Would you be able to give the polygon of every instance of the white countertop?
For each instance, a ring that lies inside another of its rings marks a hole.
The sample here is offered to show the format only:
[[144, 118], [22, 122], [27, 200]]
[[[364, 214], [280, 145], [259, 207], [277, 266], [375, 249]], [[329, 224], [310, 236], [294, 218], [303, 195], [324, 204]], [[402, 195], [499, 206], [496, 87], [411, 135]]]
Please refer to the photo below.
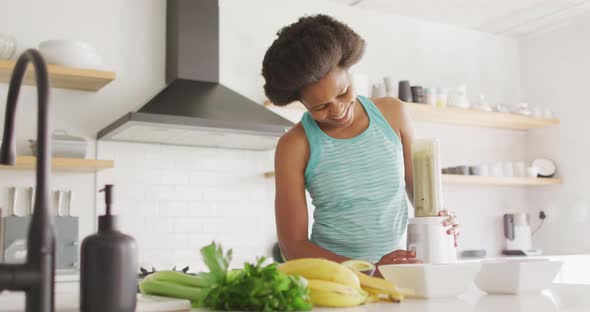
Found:
[[[590, 285], [576, 285], [554, 284], [552, 288], [541, 293], [517, 296], [507, 295], [488, 295], [473, 287], [464, 294], [456, 298], [420, 300], [416, 299], [408, 299], [399, 304], [391, 303], [383, 303], [369, 304], [351, 308], [332, 309], [318, 308], [313, 310], [320, 312], [384, 312], [388, 311], [413, 312], [472, 312], [550, 312], [575, 312], [590, 312]], [[137, 311], [188, 311], [188, 309], [174, 309], [164, 307], [163, 303], [167, 303], [167, 307], [173, 305], [178, 307], [187, 306], [180, 300], [169, 300], [170, 302], [156, 302], [140, 296]], [[22, 293], [9, 293], [0, 295], [0, 310], [7, 312], [24, 311], [24, 297]], [[56, 312], [68, 312], [77, 311], [77, 295], [72, 293], [57, 293], [56, 298], [57, 305]], [[190, 311], [210, 311], [205, 309], [194, 309]]]
[[[523, 312], [566, 312], [590, 312], [590, 285], [563, 285], [555, 284], [551, 290], [547, 290], [542, 293], [518, 296], [504, 295], [487, 295], [474, 287], [462, 295], [456, 298], [423, 300], [417, 299], [408, 299], [399, 304], [393, 303], [378, 303], [368, 304], [352, 308], [342, 308], [338, 309], [328, 308], [317, 308], [312, 311], [317, 312], [388, 312], [392, 311], [407, 312]], [[190, 311], [208, 311], [204, 309], [194, 309]]]

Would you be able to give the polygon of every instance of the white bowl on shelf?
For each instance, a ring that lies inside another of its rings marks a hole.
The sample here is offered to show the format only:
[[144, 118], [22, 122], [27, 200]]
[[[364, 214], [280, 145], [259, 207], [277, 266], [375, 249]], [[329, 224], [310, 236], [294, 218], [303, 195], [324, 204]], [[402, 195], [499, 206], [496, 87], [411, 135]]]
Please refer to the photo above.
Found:
[[[81, 137], [72, 136], [67, 134], [64, 130], [58, 129], [53, 132], [52, 137], [52, 157], [73, 158], [78, 158], [85, 159], [87, 155], [88, 148], [88, 144], [87, 140]], [[37, 156], [37, 144], [36, 140], [29, 140], [30, 144], [31, 151], [33, 156]]]
[[96, 49], [91, 45], [85, 42], [75, 40], [59, 39], [54, 40], [48, 40], [44, 41], [39, 44], [39, 50], [44, 57], [47, 63], [69, 67], [94, 69], [100, 67], [102, 63], [101, 57], [97, 53]]
[[480, 269], [481, 264], [476, 262], [470, 263], [438, 264], [411, 264], [389, 265], [380, 265], [379, 270], [385, 279], [392, 281], [397, 287], [413, 289], [414, 293], [412, 297], [423, 298], [431, 298], [456, 297], [466, 292], [472, 284]]
[[561, 269], [562, 262], [545, 259], [508, 259], [502, 260], [486, 261], [482, 263], [482, 268], [475, 281], [478, 288], [489, 294], [512, 294], [517, 295], [525, 293], [537, 293], [550, 287], [554, 279]]

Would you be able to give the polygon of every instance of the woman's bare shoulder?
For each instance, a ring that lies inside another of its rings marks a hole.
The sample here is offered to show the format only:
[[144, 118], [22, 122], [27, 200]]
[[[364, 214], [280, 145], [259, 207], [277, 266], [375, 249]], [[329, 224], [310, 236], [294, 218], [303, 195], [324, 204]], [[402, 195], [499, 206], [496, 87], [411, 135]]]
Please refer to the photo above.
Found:
[[405, 107], [404, 103], [400, 100], [396, 98], [392, 97], [382, 97], [380, 98], [372, 98], [373, 103], [380, 109], [382, 113], [387, 114], [394, 114], [398, 115], [401, 113], [405, 113]]
[[290, 165], [295, 165], [295, 163], [304, 163], [303, 161], [307, 159], [309, 154], [309, 146], [306, 134], [302, 124], [299, 122], [288, 131], [281, 136], [277, 145], [276, 156], [276, 162], [281, 164], [283, 160]]
[[305, 132], [303, 125], [299, 122], [280, 137], [278, 145], [280, 146], [284, 146], [284, 148], [291, 149], [300, 147], [300, 145], [307, 144], [307, 140]]

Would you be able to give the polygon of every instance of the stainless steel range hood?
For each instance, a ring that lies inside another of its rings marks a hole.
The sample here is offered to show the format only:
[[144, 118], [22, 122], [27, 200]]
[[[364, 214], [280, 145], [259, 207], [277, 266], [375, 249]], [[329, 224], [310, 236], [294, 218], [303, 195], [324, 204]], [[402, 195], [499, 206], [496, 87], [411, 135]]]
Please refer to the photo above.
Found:
[[97, 136], [99, 140], [108, 140], [167, 144], [264, 150], [273, 148], [279, 136], [291, 127], [293, 123], [219, 83], [219, 8], [217, 0], [167, 0], [167, 31], [166, 76], [168, 85], [137, 112], [131, 112], [123, 116], [99, 132]]

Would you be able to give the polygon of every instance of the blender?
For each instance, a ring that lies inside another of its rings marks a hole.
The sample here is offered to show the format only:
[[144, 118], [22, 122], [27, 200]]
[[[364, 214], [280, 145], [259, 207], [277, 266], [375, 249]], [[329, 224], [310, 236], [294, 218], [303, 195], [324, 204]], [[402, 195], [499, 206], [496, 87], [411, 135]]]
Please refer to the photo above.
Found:
[[408, 250], [416, 251], [416, 258], [421, 260], [425, 263], [438, 264], [456, 263], [457, 259], [454, 237], [446, 233], [452, 226], [443, 226], [443, 222], [448, 216], [438, 216], [439, 211], [443, 210], [442, 179], [440, 161], [440, 142], [436, 139], [423, 139], [414, 141], [411, 148], [413, 165], [414, 207], [415, 217], [408, 220]]

